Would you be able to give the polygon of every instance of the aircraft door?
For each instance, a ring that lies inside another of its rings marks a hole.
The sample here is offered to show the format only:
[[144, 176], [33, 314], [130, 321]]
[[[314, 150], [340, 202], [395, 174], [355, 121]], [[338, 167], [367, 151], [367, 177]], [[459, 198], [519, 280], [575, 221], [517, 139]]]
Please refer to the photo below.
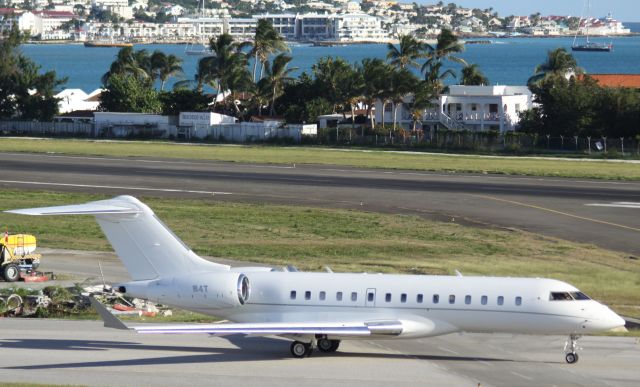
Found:
[[376, 288], [370, 288], [366, 290], [365, 306], [368, 307], [375, 307], [376, 292]]

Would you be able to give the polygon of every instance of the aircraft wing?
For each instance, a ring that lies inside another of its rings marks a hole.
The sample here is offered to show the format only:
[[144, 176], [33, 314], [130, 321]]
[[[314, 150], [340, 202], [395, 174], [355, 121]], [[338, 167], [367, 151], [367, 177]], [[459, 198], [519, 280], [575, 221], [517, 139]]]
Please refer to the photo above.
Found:
[[236, 323], [202, 324], [153, 325], [128, 327], [107, 310], [107, 309], [91, 296], [91, 303], [97, 310], [104, 322], [105, 327], [120, 329], [134, 330], [140, 333], [170, 334], [201, 333], [216, 335], [246, 334], [251, 335], [315, 335], [354, 336], [371, 336], [375, 335], [396, 336], [402, 334], [403, 328], [401, 321], [385, 320], [351, 323], [338, 322], [300, 323]]

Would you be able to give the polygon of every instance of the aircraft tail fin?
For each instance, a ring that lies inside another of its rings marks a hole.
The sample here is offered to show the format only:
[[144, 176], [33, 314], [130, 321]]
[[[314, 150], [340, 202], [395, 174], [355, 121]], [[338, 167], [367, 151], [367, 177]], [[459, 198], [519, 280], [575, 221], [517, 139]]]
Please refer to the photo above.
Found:
[[99, 225], [129, 273], [133, 280], [147, 280], [165, 277], [169, 277], [211, 270], [228, 270], [229, 266], [206, 261], [198, 256], [179, 239], [154, 213], [148, 206], [132, 196], [119, 196], [112, 199], [92, 202], [84, 204], [5, 211], [9, 213], [29, 215], [94, 215]]

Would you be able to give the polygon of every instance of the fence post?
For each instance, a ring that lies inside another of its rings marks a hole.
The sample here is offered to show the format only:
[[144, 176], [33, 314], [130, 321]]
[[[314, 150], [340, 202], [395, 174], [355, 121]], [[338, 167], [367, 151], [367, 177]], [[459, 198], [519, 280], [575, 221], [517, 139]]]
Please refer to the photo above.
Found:
[[550, 134], [548, 134], [546, 135], [547, 141], [547, 148], [549, 151], [550, 147]]
[[624, 158], [624, 138], [622, 137], [620, 137], [621, 143], [621, 153]]
[[607, 138], [606, 136], [602, 136], [602, 138], [604, 145], [604, 153], [607, 153], [607, 144], [606, 140]]
[[574, 137], [575, 143], [575, 148], [577, 152], [578, 150], [578, 137], [576, 134]]
[[589, 136], [587, 136], [588, 142], [588, 154], [591, 154], [591, 137]]

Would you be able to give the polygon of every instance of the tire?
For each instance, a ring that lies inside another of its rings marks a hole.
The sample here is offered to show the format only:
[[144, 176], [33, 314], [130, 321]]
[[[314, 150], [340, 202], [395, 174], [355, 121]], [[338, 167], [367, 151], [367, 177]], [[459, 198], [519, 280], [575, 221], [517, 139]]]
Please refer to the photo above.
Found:
[[565, 357], [566, 362], [569, 364], [573, 364], [577, 362], [579, 358], [577, 353], [567, 353]]
[[9, 282], [13, 282], [17, 281], [20, 277], [20, 269], [17, 264], [12, 263], [5, 266], [3, 272], [4, 277], [5, 281]]
[[317, 348], [322, 352], [332, 352], [333, 345], [333, 341], [325, 338], [317, 340]]
[[293, 356], [293, 357], [298, 358], [303, 358], [307, 356], [309, 349], [309, 345], [298, 341], [294, 341], [291, 345], [290, 349]]
[[332, 344], [330, 352], [336, 352], [340, 345], [340, 340], [331, 340]]

